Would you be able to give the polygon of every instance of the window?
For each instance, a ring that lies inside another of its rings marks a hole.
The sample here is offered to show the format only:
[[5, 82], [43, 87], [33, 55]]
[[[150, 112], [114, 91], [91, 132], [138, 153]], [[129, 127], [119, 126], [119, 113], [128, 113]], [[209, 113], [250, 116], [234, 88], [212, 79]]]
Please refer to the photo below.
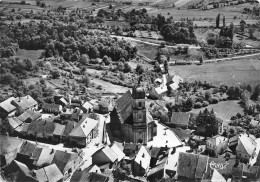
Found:
[[138, 119], [142, 119], [142, 113], [139, 113], [138, 115]]
[[141, 106], [142, 108], [142, 103], [141, 102], [138, 103], [140, 108]]

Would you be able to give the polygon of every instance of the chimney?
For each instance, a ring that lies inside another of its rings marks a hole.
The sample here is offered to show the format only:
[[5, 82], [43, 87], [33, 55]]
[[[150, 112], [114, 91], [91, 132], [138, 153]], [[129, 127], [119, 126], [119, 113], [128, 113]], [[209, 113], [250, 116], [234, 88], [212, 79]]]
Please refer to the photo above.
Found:
[[53, 147], [50, 153], [50, 154], [54, 153], [54, 150]]
[[27, 99], [29, 99], [29, 95], [27, 95]]

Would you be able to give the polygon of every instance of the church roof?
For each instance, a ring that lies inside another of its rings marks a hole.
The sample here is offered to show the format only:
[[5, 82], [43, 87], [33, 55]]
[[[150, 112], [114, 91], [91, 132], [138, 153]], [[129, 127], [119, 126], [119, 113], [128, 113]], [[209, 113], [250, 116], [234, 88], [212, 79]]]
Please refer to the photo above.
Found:
[[132, 102], [133, 100], [132, 95], [130, 91], [127, 91], [123, 96], [116, 100], [116, 102], [115, 107], [121, 122], [124, 122], [132, 113]]

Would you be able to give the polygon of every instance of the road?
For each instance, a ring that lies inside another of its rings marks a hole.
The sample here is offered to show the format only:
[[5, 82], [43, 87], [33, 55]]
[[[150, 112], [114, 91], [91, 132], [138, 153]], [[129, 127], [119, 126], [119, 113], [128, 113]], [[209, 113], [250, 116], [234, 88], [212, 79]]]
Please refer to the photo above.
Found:
[[[156, 43], [149, 42], [145, 41], [130, 37], [119, 36], [113, 35], [109, 35], [112, 37], [116, 37], [120, 39], [124, 39], [125, 40], [138, 42], [150, 45], [160, 46], [160, 44]], [[179, 45], [171, 46], [167, 45], [164, 47], [177, 48], [179, 46], [181, 46], [188, 45], [190, 49], [199, 49], [202, 47], [198, 46], [191, 45], [185, 44], [177, 44]]]

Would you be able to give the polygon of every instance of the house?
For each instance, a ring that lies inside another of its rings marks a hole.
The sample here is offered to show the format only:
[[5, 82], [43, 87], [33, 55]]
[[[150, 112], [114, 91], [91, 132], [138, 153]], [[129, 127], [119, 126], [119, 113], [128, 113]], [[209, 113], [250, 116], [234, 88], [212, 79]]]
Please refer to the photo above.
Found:
[[136, 154], [139, 150], [141, 146], [141, 144], [129, 143], [124, 143], [124, 147], [123, 151], [124, 153], [129, 159], [133, 159], [134, 158]]
[[138, 176], [142, 176], [148, 172], [150, 166], [151, 156], [149, 152], [148, 153], [149, 148], [148, 150], [145, 146], [142, 145], [139, 150], [134, 160], [132, 170], [133, 174]]
[[237, 158], [241, 159], [239, 160], [245, 163], [249, 162], [250, 158], [254, 156], [255, 155], [256, 145], [255, 139], [256, 139], [253, 135], [249, 134], [240, 134], [238, 138], [238, 144], [236, 148], [236, 152]]
[[174, 127], [179, 127], [184, 129], [188, 129], [189, 119], [190, 115], [189, 113], [177, 112], [172, 112], [171, 120], [170, 121], [170, 125]]
[[90, 172], [81, 171], [77, 171], [75, 172], [74, 172], [72, 176], [70, 181], [74, 181], [83, 182], [87, 181], [90, 182], [108, 182], [109, 179], [110, 178], [102, 174], [98, 173], [91, 172], [89, 173]]
[[179, 84], [182, 83], [183, 83], [183, 79], [179, 76], [177, 75], [175, 75], [171, 77], [168, 77], [167, 82], [167, 84], [166, 84], [169, 90], [173, 90], [173, 91], [178, 89], [179, 88]]
[[0, 144], [1, 148], [0, 153], [1, 160], [0, 167], [3, 167], [11, 163], [17, 156], [17, 154], [21, 147], [23, 143], [21, 139], [11, 137], [0, 135]]
[[171, 129], [180, 140], [182, 142], [183, 142], [187, 143], [192, 135], [193, 135], [194, 131], [194, 130], [187, 129], [175, 128], [171, 128]]
[[25, 164], [29, 166], [32, 166], [34, 162], [34, 160], [30, 157], [32, 157], [35, 150], [37, 146], [35, 143], [27, 142], [29, 141], [24, 141], [19, 152], [18, 152], [16, 160]]
[[44, 103], [42, 107], [43, 112], [47, 113], [51, 113], [56, 115], [60, 113], [62, 109], [62, 106], [57, 104], [52, 104]]
[[85, 113], [89, 113], [93, 111], [93, 106], [90, 102], [86, 101], [82, 106], [83, 107], [81, 107], [83, 112]]
[[38, 109], [38, 105], [37, 101], [35, 101], [30, 95], [26, 95], [28, 96], [20, 97], [16, 98], [11, 101], [11, 105], [12, 103], [16, 108], [20, 108], [24, 111], [28, 110], [28, 109], [32, 110], [36, 110]]
[[40, 118], [42, 114], [39, 112], [37, 112], [32, 110], [28, 110], [26, 111], [18, 117], [19, 120], [25, 123], [29, 123]]
[[59, 169], [64, 176], [68, 175], [66, 174], [71, 174], [79, 165], [82, 161], [82, 156], [80, 154], [74, 153], [69, 153], [62, 151], [56, 150], [53, 159], [51, 163], [54, 164], [56, 164]]
[[11, 101], [15, 99], [14, 97], [11, 97], [9, 98], [4, 101], [0, 103], [0, 114], [1, 118], [4, 118], [8, 116], [14, 116], [15, 114], [16, 108], [15, 106], [11, 104]]
[[50, 165], [52, 163], [54, 156], [56, 152], [57, 151], [53, 149], [48, 147], [44, 147], [40, 148], [42, 149], [38, 157], [36, 158], [39, 158], [34, 161], [34, 166], [41, 167], [48, 165]]
[[195, 176], [199, 155], [192, 154], [186, 153], [184, 153], [180, 152], [179, 154], [177, 170], [178, 176], [178, 180], [184, 180], [195, 179]]
[[33, 171], [33, 175], [34, 174], [36, 179], [41, 182], [49, 181], [50, 182], [55, 182], [62, 181], [63, 177], [63, 176], [59, 169], [56, 165], [57, 164], [52, 164], [50, 165], [49, 165], [43, 168]]
[[54, 141], [54, 136], [61, 138], [61, 136], [64, 134], [61, 132], [64, 132], [65, 128], [60, 124], [52, 122], [49, 122], [45, 120], [40, 120], [38, 121], [34, 121], [29, 124], [27, 132], [27, 136], [31, 137], [35, 139], [45, 140]]
[[92, 158], [93, 164], [99, 165], [108, 164], [109, 162], [110, 166], [114, 164], [117, 160], [118, 158], [116, 154], [109, 146], [106, 146], [102, 148], [92, 155]]
[[99, 122], [100, 121], [89, 118], [88, 117], [86, 114], [80, 121], [72, 130], [69, 134], [68, 136], [69, 140], [70, 143], [73, 144], [77, 145], [81, 147], [85, 147], [90, 143], [93, 138], [97, 137], [98, 131], [98, 126]]
[[16, 132], [23, 124], [23, 123], [19, 118], [15, 117], [9, 117], [11, 118], [7, 118], [9, 127], [8, 128], [8, 132], [12, 134], [19, 133], [17, 132]]
[[213, 137], [208, 139], [206, 142], [206, 150], [210, 152], [211, 154], [215, 155], [222, 154], [228, 146], [228, 138], [218, 135], [217, 135]]
[[207, 179], [202, 179], [205, 181], [210, 180], [208, 181], [215, 182], [226, 182], [226, 179], [218, 172], [219, 171], [215, 169], [212, 171], [212, 175], [209, 175], [211, 176]]
[[259, 179], [260, 173], [259, 169], [260, 170], [259, 166], [251, 166], [248, 164], [243, 164], [243, 176], [246, 176], [248, 180], [249, 179]]
[[119, 163], [125, 156], [125, 155], [121, 149], [114, 143], [111, 147], [111, 148], [116, 155], [117, 155], [118, 161]]
[[166, 161], [163, 162], [149, 170], [149, 172], [147, 174], [147, 181], [152, 182], [156, 182], [161, 180], [159, 179], [162, 179], [164, 175], [164, 173]]
[[69, 135], [70, 133], [77, 124], [75, 121], [68, 120], [64, 120], [66, 121], [63, 121], [63, 125], [65, 125], [65, 127], [62, 137], [62, 141], [64, 142], [68, 142], [69, 144]]
[[6, 179], [4, 180], [9, 181], [13, 181], [13, 182], [17, 181], [35, 182], [39, 181], [30, 173], [30, 171], [26, 165], [18, 161], [14, 160], [12, 163], [5, 168], [4, 169], [4, 173], [8, 175], [5, 176]]

